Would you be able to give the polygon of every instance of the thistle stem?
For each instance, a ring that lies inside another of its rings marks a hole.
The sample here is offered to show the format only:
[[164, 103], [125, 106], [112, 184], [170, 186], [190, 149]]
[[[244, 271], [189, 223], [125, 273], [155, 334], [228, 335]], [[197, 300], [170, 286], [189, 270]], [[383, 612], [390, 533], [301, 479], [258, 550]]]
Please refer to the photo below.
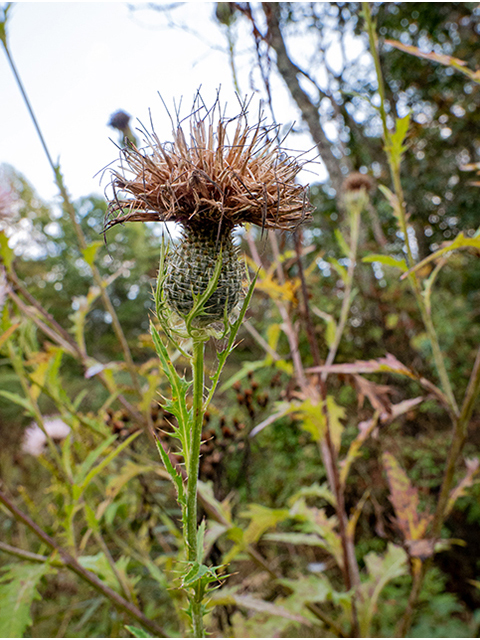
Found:
[[[191, 562], [200, 561], [197, 536], [197, 491], [200, 451], [204, 409], [203, 395], [204, 389], [204, 358], [205, 340], [196, 338], [193, 342], [192, 369], [193, 377], [193, 397], [192, 416], [190, 436], [190, 450], [187, 485], [186, 527], [185, 538], [187, 553], [187, 560]], [[201, 638], [205, 637], [202, 608], [203, 591], [199, 582], [194, 588], [194, 594], [190, 597], [193, 632], [193, 637]]]

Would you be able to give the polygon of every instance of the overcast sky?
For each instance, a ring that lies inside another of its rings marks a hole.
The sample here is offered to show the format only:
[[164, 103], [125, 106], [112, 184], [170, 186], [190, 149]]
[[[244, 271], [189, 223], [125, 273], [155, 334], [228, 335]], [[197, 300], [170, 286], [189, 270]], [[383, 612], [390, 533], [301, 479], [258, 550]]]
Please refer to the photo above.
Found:
[[[159, 13], [136, 4], [135, 11], [122, 2], [46, 3], [19, 2], [10, 11], [8, 34], [9, 46], [54, 160], [59, 158], [68, 188], [74, 197], [104, 190], [95, 174], [119, 155], [109, 137], [118, 142], [118, 134], [106, 125], [112, 112], [122, 108], [148, 126], [150, 108], [156, 132], [162, 140], [171, 140], [171, 127], [158, 93], [159, 91], [169, 107], [183, 96], [186, 115], [199, 85], [206, 103], [213, 102], [217, 89], [221, 84], [222, 102], [228, 102], [234, 114], [237, 106], [228, 59], [224, 34], [212, 18], [215, 3], [191, 2], [166, 12]], [[0, 163], [6, 162], [23, 173], [43, 198], [52, 199], [57, 193], [52, 174], [9, 66], [2, 47], [0, 51]], [[241, 92], [250, 93], [251, 57], [245, 54], [239, 58]], [[284, 96], [276, 117], [296, 118]], [[245, 51], [249, 40], [246, 35], [239, 43], [239, 49]], [[305, 139], [302, 144], [295, 140], [303, 148], [310, 146], [312, 141]], [[173, 28], [172, 21], [187, 28]], [[279, 90], [284, 92], [278, 79]], [[321, 166], [314, 171], [321, 173]]]

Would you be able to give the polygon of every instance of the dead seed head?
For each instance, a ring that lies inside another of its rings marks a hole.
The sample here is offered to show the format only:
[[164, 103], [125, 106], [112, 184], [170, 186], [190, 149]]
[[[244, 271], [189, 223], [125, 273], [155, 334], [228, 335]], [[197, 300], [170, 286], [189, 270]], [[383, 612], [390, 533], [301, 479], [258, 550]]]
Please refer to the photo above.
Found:
[[119, 110], [112, 114], [108, 123], [109, 126], [123, 132], [128, 128], [131, 116], [125, 112], [121, 110]]
[[374, 187], [374, 183], [371, 177], [367, 175], [363, 174], [359, 172], [353, 172], [347, 176], [343, 183], [343, 187], [344, 191], [348, 192], [357, 191], [364, 189], [368, 192]]
[[105, 229], [126, 221], [175, 221], [187, 226], [203, 225], [220, 226], [226, 229], [249, 222], [270, 229], [293, 229], [309, 218], [312, 208], [307, 197], [307, 188], [295, 183], [295, 179], [302, 167], [301, 163], [281, 150], [276, 141], [276, 127], [265, 127], [261, 118], [252, 128], [248, 125], [245, 104], [237, 117], [227, 119], [222, 115], [218, 99], [212, 109], [208, 110], [197, 96], [193, 111], [187, 119], [177, 123], [171, 143], [161, 143], [155, 132], [145, 133], [147, 145], [141, 150], [132, 145], [121, 150], [121, 167], [117, 170], [113, 170], [111, 184], [114, 196], [110, 201]]

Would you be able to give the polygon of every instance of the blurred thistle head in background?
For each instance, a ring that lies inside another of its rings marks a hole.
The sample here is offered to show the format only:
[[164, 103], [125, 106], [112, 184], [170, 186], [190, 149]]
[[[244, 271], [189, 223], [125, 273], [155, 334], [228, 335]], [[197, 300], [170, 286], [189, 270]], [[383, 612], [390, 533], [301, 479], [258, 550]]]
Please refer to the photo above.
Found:
[[137, 145], [137, 140], [130, 126], [131, 115], [122, 110], [118, 110], [111, 115], [108, 125], [109, 126], [117, 130], [121, 133], [121, 142], [123, 143]]
[[70, 434], [71, 428], [58, 416], [45, 416], [43, 422], [45, 433], [36, 422], [32, 422], [30, 426], [25, 430], [22, 445], [22, 451], [31, 455], [37, 457], [43, 454], [46, 448], [47, 440], [46, 432], [54, 441], [59, 441], [64, 439]]
[[197, 94], [190, 117], [176, 123], [172, 142], [162, 143], [154, 132], [145, 132], [146, 146], [141, 149], [132, 144], [122, 149], [120, 168], [111, 170], [113, 197], [110, 198], [105, 230], [117, 224], [132, 221], [167, 221], [179, 223], [182, 228], [182, 242], [168, 255], [165, 285], [166, 302], [183, 318], [193, 309], [194, 297], [204, 292], [213, 273], [219, 254], [223, 263], [216, 288], [209, 301], [208, 310], [196, 321], [196, 326], [205, 326], [228, 315], [238, 302], [241, 290], [241, 270], [232, 238], [233, 227], [252, 223], [264, 229], [292, 230], [310, 218], [312, 208], [308, 200], [306, 187], [296, 183], [295, 179], [304, 165], [281, 149], [277, 141], [278, 125], [266, 126], [260, 113], [253, 127], [247, 123], [247, 102], [241, 105], [240, 113], [230, 119], [225, 116], [218, 98], [209, 110]]

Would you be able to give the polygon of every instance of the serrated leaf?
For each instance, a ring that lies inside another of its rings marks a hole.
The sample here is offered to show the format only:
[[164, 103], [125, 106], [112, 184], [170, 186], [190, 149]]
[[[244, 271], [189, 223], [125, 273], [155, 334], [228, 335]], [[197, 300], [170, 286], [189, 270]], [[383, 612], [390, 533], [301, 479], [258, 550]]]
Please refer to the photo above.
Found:
[[[326, 418], [324, 410], [321, 403], [314, 403], [310, 398], [299, 405], [295, 417], [302, 420], [302, 427], [312, 435], [315, 440], [319, 441], [323, 439], [326, 428]], [[337, 405], [333, 396], [327, 396], [326, 406], [329, 424], [330, 436], [334, 447], [338, 450], [340, 446], [341, 438], [344, 428], [340, 420], [344, 418], [345, 414], [345, 410], [342, 406]]]
[[[82, 556], [78, 558], [78, 562], [86, 569], [94, 573], [111, 588], [117, 591], [121, 591], [122, 587], [119, 582], [103, 551], [93, 556]], [[127, 577], [127, 568], [130, 561], [130, 558], [122, 556], [114, 563], [119, 574], [129, 580]]]
[[188, 458], [190, 449], [189, 442], [189, 426], [191, 422], [191, 412], [188, 408], [186, 402], [187, 394], [191, 385], [182, 377], [177, 372], [172, 362], [167, 350], [160, 337], [153, 323], [151, 323], [150, 328], [156, 351], [161, 363], [164, 372], [169, 382], [171, 389], [171, 398], [167, 402], [169, 411], [177, 418], [178, 424], [178, 436], [181, 442], [186, 466], [188, 469]]
[[0, 578], [0, 637], [11, 638], [22, 638], [25, 631], [32, 623], [30, 609], [33, 601], [40, 599], [37, 586], [42, 577], [50, 572], [54, 571], [50, 565], [44, 564], [18, 563], [19, 564], [7, 565], [1, 569], [6, 572]]
[[279, 523], [290, 517], [290, 513], [288, 509], [273, 509], [257, 504], [250, 504], [247, 509], [240, 515], [250, 519], [250, 523], [244, 534], [244, 540], [246, 544], [257, 542], [266, 530], [274, 527]]
[[178, 500], [181, 505], [185, 505], [185, 491], [182, 478], [178, 471], [173, 465], [167, 453], [164, 449], [161, 443], [157, 441], [156, 443], [159, 454], [166, 469], [177, 491]]
[[408, 477], [392, 454], [385, 452], [382, 457], [383, 463], [387, 477], [390, 490], [390, 499], [395, 511], [397, 524], [407, 541], [422, 539], [432, 518], [431, 514], [423, 514], [420, 512], [418, 490], [413, 487]]
[[376, 610], [379, 597], [385, 586], [392, 580], [408, 573], [408, 558], [406, 552], [402, 548], [391, 543], [388, 544], [387, 550], [383, 557], [373, 552], [368, 553], [364, 559], [368, 572], [368, 579], [361, 586], [361, 591], [363, 596], [358, 602], [358, 613], [361, 635], [363, 637], [369, 637], [372, 618]]
[[336, 516], [327, 517], [324, 508], [309, 507], [303, 497], [295, 503], [290, 510], [290, 516], [300, 522], [303, 530], [308, 533], [314, 533], [321, 537], [325, 542], [325, 548], [333, 557], [340, 568], [343, 566], [343, 558], [342, 543], [339, 535], [336, 530], [338, 523]]
[[296, 600], [303, 604], [310, 603], [323, 602], [330, 599], [333, 593], [333, 589], [326, 575], [309, 575], [307, 576], [302, 576], [296, 579], [282, 579], [277, 582], [289, 588], [293, 591]]
[[85, 504], [84, 507], [87, 524], [90, 529], [95, 532], [99, 532], [99, 524], [94, 512], [92, 508], [87, 504]]
[[403, 143], [408, 131], [410, 123], [410, 114], [404, 117], [396, 119], [394, 132], [388, 135], [388, 141], [386, 146], [386, 150], [389, 155], [389, 158], [392, 163], [397, 166], [400, 164], [403, 154], [407, 148]]
[[321, 485], [315, 484], [303, 487], [288, 500], [288, 504], [292, 505], [301, 498], [315, 497], [323, 499], [331, 505], [335, 506], [336, 502], [335, 497], [333, 493], [328, 486], [326, 482]]

